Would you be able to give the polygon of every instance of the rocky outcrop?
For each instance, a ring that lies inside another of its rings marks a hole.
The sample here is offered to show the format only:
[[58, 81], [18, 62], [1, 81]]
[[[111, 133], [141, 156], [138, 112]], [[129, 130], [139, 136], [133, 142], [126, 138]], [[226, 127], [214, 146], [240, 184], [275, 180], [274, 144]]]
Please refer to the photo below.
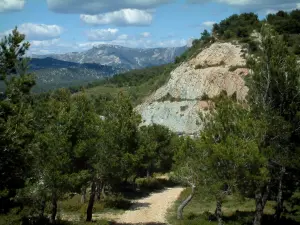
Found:
[[206, 112], [208, 107], [207, 99], [214, 97], [225, 91], [231, 96], [234, 92], [239, 100], [245, 99], [248, 89], [245, 85], [244, 78], [249, 72], [246, 67], [245, 52], [240, 45], [236, 45], [229, 43], [215, 43], [205, 49], [194, 58], [189, 61], [182, 64], [171, 73], [171, 77], [168, 83], [159, 89], [142, 104], [135, 109], [140, 113], [143, 119], [143, 124], [147, 125], [155, 123], [169, 127], [172, 131], [187, 134], [193, 134], [199, 132], [202, 127], [199, 117], [199, 112]]

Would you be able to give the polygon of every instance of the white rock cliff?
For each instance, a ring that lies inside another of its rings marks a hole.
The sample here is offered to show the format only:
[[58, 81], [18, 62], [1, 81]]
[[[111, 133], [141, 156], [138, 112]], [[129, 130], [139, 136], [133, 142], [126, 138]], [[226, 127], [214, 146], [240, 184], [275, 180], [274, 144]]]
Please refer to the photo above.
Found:
[[248, 89], [245, 85], [244, 78], [250, 72], [246, 67], [246, 61], [243, 55], [245, 54], [240, 45], [236, 45], [229, 43], [214, 43], [209, 47], [200, 52], [197, 56], [189, 61], [182, 64], [171, 72], [171, 77], [167, 84], [158, 89], [154, 94], [147, 98], [143, 104], [137, 106], [136, 110], [141, 114], [143, 121], [142, 125], [159, 124], [169, 127], [174, 132], [186, 134], [194, 134], [199, 132], [202, 128], [201, 121], [199, 118], [199, 112], [204, 112], [208, 109], [209, 102], [202, 100], [205, 94], [210, 98], [218, 95], [224, 90], [230, 95], [236, 93], [237, 98], [241, 100], [246, 98]]

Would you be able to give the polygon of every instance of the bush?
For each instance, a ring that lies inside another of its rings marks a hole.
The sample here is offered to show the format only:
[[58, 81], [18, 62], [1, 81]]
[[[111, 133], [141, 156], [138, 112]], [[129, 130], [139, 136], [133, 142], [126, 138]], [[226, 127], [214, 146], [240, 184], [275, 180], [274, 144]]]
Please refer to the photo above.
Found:
[[111, 223], [106, 220], [100, 219], [102, 220], [99, 220], [91, 222], [83, 222], [85, 221], [74, 222], [70, 223], [72, 222], [67, 222], [66, 224], [66, 222], [63, 224], [57, 224], [60, 225], [111, 225]]
[[201, 64], [199, 64], [195, 66], [195, 69], [202, 69], [203, 68]]
[[125, 199], [122, 195], [118, 194], [119, 195], [109, 196], [104, 199], [104, 208], [120, 209], [125, 210], [129, 209], [130, 208], [132, 204], [129, 200]]
[[201, 101], [208, 101], [209, 100], [209, 96], [205, 93], [201, 96]]
[[222, 20], [219, 24], [215, 24], [213, 27], [213, 33], [216, 34], [222, 39], [243, 38], [241, 39], [247, 38], [249, 37], [253, 30], [259, 30], [261, 24], [259, 20], [257, 15], [253, 13], [242, 13], [244, 14], [236, 15], [236, 14], [229, 17], [224, 20]]
[[196, 214], [192, 212], [190, 212], [187, 216], [188, 221], [189, 220], [192, 220], [196, 218], [197, 218], [197, 214]]
[[181, 106], [180, 109], [182, 111], [184, 111], [188, 109], [190, 107], [187, 105], [183, 106]]
[[258, 43], [254, 41], [251, 41], [247, 44], [249, 44], [249, 51], [250, 53], [254, 53], [258, 51], [259, 49]]
[[292, 50], [295, 55], [300, 55], [300, 45], [298, 44], [296, 44], [294, 45]]
[[215, 215], [208, 211], [204, 212], [202, 215], [206, 220], [211, 221], [216, 221], [217, 220]]
[[212, 225], [216, 224], [216, 225], [219, 223], [215, 222], [209, 221], [203, 218], [198, 216], [199, 217], [196, 217], [192, 219], [186, 219], [179, 221], [175, 224], [186, 225]]
[[65, 200], [60, 203], [58, 204], [60, 204], [60, 208], [62, 208], [64, 212], [77, 212], [81, 211], [81, 209], [83, 205], [80, 200], [81, 196], [80, 195], [76, 195], [72, 198], [70, 198]]
[[145, 190], [153, 191], [154, 190], [160, 190], [164, 188], [164, 187], [160, 181], [159, 183], [159, 180], [155, 178], [150, 177], [148, 178], [137, 178], [136, 180], [136, 184], [140, 189]]

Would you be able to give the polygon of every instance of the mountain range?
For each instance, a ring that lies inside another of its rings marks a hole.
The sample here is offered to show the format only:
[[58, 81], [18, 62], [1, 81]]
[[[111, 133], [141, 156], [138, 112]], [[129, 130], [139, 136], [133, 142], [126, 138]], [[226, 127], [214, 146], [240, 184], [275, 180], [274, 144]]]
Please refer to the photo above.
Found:
[[41, 91], [45, 91], [57, 88], [83, 85], [93, 81], [113, 76], [117, 74], [131, 70], [166, 64], [174, 61], [175, 58], [185, 52], [188, 46], [168, 48], [154, 48], [150, 49], [130, 48], [114, 45], [100, 45], [98, 46], [83, 52], [74, 52], [62, 54], [38, 55], [32, 55], [32, 58], [30, 68], [36, 75], [37, 85], [34, 90]]
[[181, 47], [163, 48], [151, 48], [147, 49], [137, 48], [131, 48], [115, 45], [100, 45], [86, 51], [80, 52], [74, 52], [62, 54], [38, 55], [33, 55], [33, 58], [46, 58], [48, 57], [59, 60], [83, 64], [84, 63], [91, 63], [104, 65], [116, 67], [121, 67], [128, 70], [135, 69], [143, 68], [153, 66], [165, 64], [172, 62], [175, 58], [185, 52], [188, 47], [186, 46]]

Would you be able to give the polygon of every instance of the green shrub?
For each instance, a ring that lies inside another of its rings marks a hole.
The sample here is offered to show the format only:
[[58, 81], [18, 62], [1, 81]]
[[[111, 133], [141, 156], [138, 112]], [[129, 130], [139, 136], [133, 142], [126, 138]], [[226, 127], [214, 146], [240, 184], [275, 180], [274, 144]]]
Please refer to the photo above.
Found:
[[190, 107], [187, 105], [183, 106], [181, 106], [180, 109], [182, 111], [184, 111], [188, 109]]
[[200, 64], [199, 64], [195, 66], [195, 69], [202, 69], [204, 67]]
[[231, 66], [229, 67], [229, 71], [232, 72], [236, 71], [238, 69], [247, 68], [247, 66], [235, 65], [237, 66]]
[[259, 49], [259, 44], [255, 41], [251, 41], [253, 40], [249, 41], [248, 45], [249, 51], [250, 53], [254, 53], [258, 51]]
[[192, 220], [196, 218], [197, 218], [197, 214], [196, 214], [192, 212], [190, 212], [187, 216], [188, 221], [189, 220]]
[[196, 217], [196, 218], [189, 220], [190, 219], [186, 219], [179, 221], [177, 221], [176, 225], [178, 224], [183, 225], [215, 225], [216, 223], [216, 225], [219, 223], [215, 222], [209, 221], [201, 217]]
[[81, 196], [80, 195], [76, 195], [72, 198], [70, 198], [63, 201], [59, 203], [60, 207], [65, 212], [78, 212], [80, 211], [83, 204], [81, 204], [81, 199], [80, 201]]
[[209, 221], [216, 221], [216, 216], [210, 212], [209, 211], [205, 211], [202, 215], [202, 217]]
[[205, 93], [201, 96], [200, 100], [203, 101], [208, 101], [209, 100], [209, 96]]
[[230, 66], [229, 69], [230, 72], [233, 72], [242, 67], [238, 66]]
[[223, 20], [218, 24], [213, 25], [213, 34], [217, 34], [220, 39], [230, 39], [234, 38], [245, 39], [249, 37], [253, 30], [259, 30], [261, 24], [259, 20], [257, 15], [253, 13], [245, 13], [238, 15], [236, 14], [229, 17]]
[[292, 49], [293, 53], [296, 55], [300, 55], [300, 45], [299, 44], [295, 44]]
[[129, 200], [125, 199], [122, 195], [118, 194], [118, 195], [109, 196], [104, 199], [104, 208], [119, 209], [126, 210], [130, 208], [132, 204]]
[[76, 222], [67, 222], [66, 224], [66, 222], [63, 224], [57, 224], [60, 225], [109, 225], [113, 224], [111, 223], [106, 220], [100, 219], [102, 220], [99, 220], [91, 222], [80, 221]]
[[136, 184], [140, 189], [145, 190], [153, 191], [154, 190], [160, 190], [164, 188], [163, 184], [159, 181], [159, 179], [154, 178], [150, 177], [148, 178], [137, 178], [136, 180]]

